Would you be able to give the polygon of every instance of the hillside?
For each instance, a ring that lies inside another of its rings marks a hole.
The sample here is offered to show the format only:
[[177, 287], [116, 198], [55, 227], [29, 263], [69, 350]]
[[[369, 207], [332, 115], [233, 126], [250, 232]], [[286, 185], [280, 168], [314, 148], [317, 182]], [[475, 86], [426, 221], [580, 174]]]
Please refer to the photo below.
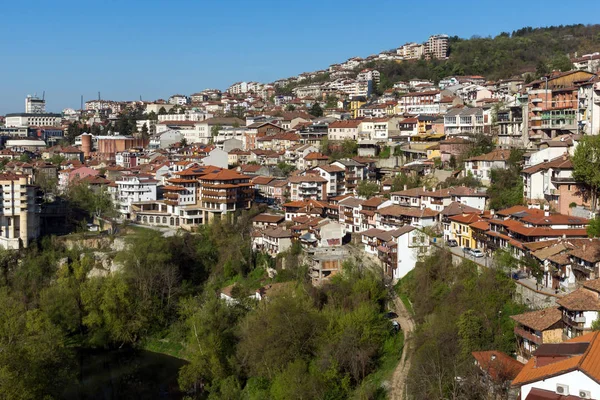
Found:
[[[504, 32], [494, 37], [474, 37], [467, 39], [451, 36], [449, 46], [449, 56], [447, 60], [387, 61], [372, 61], [358, 68], [356, 72], [366, 67], [379, 69], [381, 76], [381, 82], [377, 91], [380, 92], [391, 87], [394, 82], [420, 78], [428, 79], [437, 82], [446, 76], [461, 75], [481, 75], [492, 80], [507, 78], [531, 72], [530, 80], [552, 70], [567, 70], [571, 68], [569, 57], [600, 51], [600, 24], [590, 25], [579, 24], [536, 28], [526, 27], [509, 33]], [[328, 74], [323, 74], [315, 79], [302, 81], [301, 86], [311, 82], [321, 82], [328, 79]], [[290, 92], [298, 83], [279, 89], [280, 93]]]

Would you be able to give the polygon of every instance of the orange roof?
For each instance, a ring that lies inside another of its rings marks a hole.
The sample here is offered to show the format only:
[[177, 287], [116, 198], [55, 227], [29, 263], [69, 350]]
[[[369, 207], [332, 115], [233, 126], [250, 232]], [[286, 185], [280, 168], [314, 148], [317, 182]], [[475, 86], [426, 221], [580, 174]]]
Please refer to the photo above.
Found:
[[504, 353], [500, 351], [495, 351], [487, 351], [473, 352], [472, 355], [475, 358], [480, 369], [494, 380], [501, 381], [511, 380], [515, 378], [523, 368], [523, 364]]
[[473, 213], [471, 214], [465, 214], [457, 215], [449, 217], [450, 220], [456, 222], [464, 224], [471, 224], [480, 221], [480, 217], [477, 213]]
[[[544, 343], [537, 349], [533, 356], [512, 382], [512, 386], [520, 386], [568, 373], [574, 371], [581, 371], [595, 381], [600, 384], [600, 341], [598, 337], [599, 332], [592, 332], [585, 335], [574, 338], [562, 343], [549, 345]], [[589, 343], [583, 352], [581, 346], [573, 354], [562, 350], [567, 350], [569, 345], [576, 343]], [[550, 348], [554, 354], [549, 354], [545, 349]]]
[[213, 180], [217, 181], [226, 180], [235, 180], [250, 179], [250, 177], [239, 173], [233, 170], [226, 169], [216, 172], [210, 173], [201, 177], [202, 180]]

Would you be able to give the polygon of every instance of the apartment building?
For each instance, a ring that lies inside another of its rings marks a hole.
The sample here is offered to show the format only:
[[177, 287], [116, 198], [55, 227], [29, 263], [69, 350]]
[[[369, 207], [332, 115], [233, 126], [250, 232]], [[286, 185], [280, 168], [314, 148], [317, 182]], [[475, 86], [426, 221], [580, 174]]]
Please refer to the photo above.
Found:
[[578, 85], [593, 78], [595, 74], [585, 71], [576, 70], [560, 73], [555, 73], [532, 82], [527, 86], [528, 92], [528, 117], [529, 135], [532, 140], [540, 140], [553, 138], [559, 135], [578, 132]]
[[436, 90], [427, 91], [410, 93], [400, 96], [397, 107], [397, 114], [407, 113], [415, 115], [420, 114], [427, 114], [431, 115], [440, 113], [440, 102], [441, 98], [440, 91]]
[[131, 208], [132, 204], [135, 203], [157, 200], [157, 187], [158, 181], [153, 178], [153, 176], [144, 174], [125, 174], [115, 181], [115, 185], [111, 187], [111, 189], [116, 207], [122, 218], [126, 219], [130, 218], [132, 209]]
[[0, 193], [3, 206], [0, 211], [0, 246], [5, 249], [17, 249], [28, 246], [29, 242], [38, 238], [40, 234], [39, 207], [36, 201], [36, 188], [30, 184], [30, 177], [25, 175], [19, 175], [9, 172], [0, 174], [0, 184], [2, 188]]
[[200, 202], [205, 214], [204, 223], [211, 222], [214, 217], [232, 213], [238, 210], [242, 210], [249, 209], [254, 196], [254, 189], [249, 176], [244, 175], [232, 170], [223, 169], [219, 171], [200, 176]]
[[428, 40], [424, 45], [425, 59], [436, 59], [443, 60], [448, 58], [449, 36], [444, 34], [431, 35]]
[[296, 201], [315, 200], [319, 201], [323, 200], [327, 200], [327, 185], [328, 181], [323, 177], [313, 174], [307, 174], [303, 176], [293, 176], [288, 179], [290, 198], [292, 202]]
[[464, 172], [465, 176], [471, 175], [481, 180], [484, 185], [486, 185], [490, 183], [492, 169], [504, 169], [507, 167], [507, 163], [510, 156], [510, 150], [496, 149], [489, 153], [478, 156], [470, 157], [465, 160], [465, 168]]
[[342, 120], [330, 123], [328, 127], [328, 139], [335, 141], [342, 141], [346, 139], [357, 140], [359, 135], [359, 127], [361, 123], [361, 120]]
[[491, 118], [490, 111], [482, 108], [468, 108], [454, 108], [447, 112], [444, 118], [444, 133], [447, 135], [472, 135], [477, 134], [490, 133], [491, 129]]

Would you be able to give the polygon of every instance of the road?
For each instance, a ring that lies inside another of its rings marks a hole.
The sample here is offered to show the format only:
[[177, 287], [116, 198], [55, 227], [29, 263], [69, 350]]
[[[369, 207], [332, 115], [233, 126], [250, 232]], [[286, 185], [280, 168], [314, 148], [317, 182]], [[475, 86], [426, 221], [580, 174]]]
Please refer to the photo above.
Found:
[[410, 358], [412, 350], [411, 344], [412, 334], [415, 328], [415, 324], [411, 315], [399, 297], [394, 293], [393, 298], [394, 310], [398, 316], [396, 319], [400, 325], [404, 335], [404, 343], [402, 356], [392, 376], [390, 387], [389, 399], [394, 400], [400, 400], [404, 398], [404, 393], [408, 374], [410, 367]]
[[[554, 290], [554, 289], [543, 286], [537, 284], [536, 279], [530, 276], [528, 277], [520, 277], [516, 282], [540, 293], [551, 296], [557, 297], [561, 297], [563, 294]], [[454, 254], [472, 261], [477, 264], [484, 267], [490, 267], [494, 265], [494, 260], [492, 256], [486, 256], [477, 258], [472, 256], [467, 253], [463, 252], [463, 248], [459, 247], [449, 247], [445, 246], [444, 248], [450, 250]]]

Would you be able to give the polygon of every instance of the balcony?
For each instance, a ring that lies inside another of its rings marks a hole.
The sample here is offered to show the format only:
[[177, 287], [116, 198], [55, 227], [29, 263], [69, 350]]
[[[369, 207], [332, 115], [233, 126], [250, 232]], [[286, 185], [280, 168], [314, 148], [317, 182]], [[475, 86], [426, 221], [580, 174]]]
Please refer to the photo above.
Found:
[[530, 100], [532, 101], [531, 102], [535, 104], [536, 103], [540, 103], [544, 100], [540, 98], [534, 98]]
[[525, 329], [518, 326], [515, 326], [514, 331], [515, 335], [519, 336], [527, 340], [536, 344], [541, 345], [543, 342], [542, 338], [538, 336], [533, 334]]
[[532, 110], [534, 112], [541, 112], [542, 110], [542, 108], [540, 107], [533, 107]]
[[572, 327], [577, 329], [582, 330], [584, 329], [584, 325], [586, 321], [585, 317], [571, 317], [565, 314], [563, 314], [562, 319], [564, 323]]

